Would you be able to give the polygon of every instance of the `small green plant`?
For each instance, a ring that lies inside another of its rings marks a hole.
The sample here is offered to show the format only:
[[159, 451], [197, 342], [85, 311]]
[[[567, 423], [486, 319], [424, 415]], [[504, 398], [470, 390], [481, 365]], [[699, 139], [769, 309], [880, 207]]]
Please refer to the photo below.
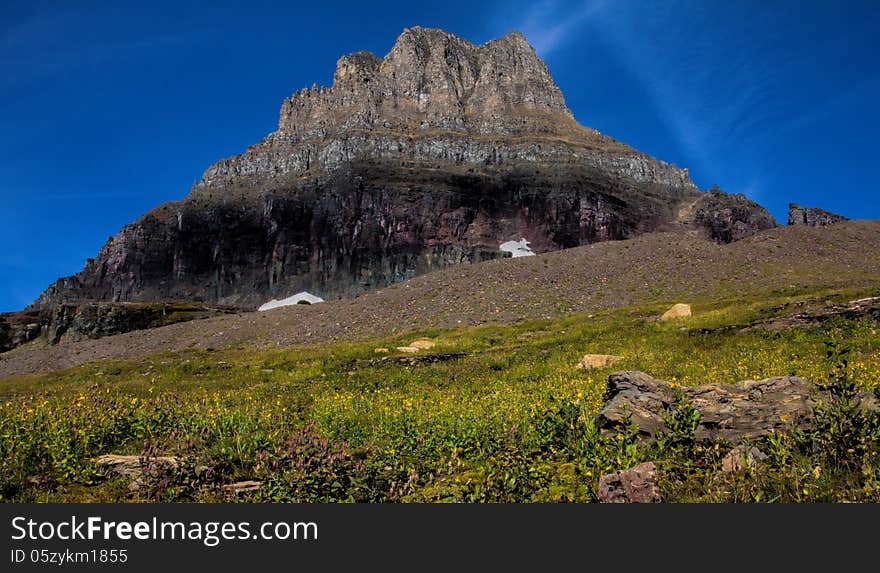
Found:
[[676, 391], [675, 403], [663, 411], [662, 418], [668, 431], [658, 433], [658, 447], [662, 450], [670, 448], [692, 449], [696, 443], [696, 433], [699, 426], [701, 415], [700, 411], [693, 407], [683, 391]]
[[827, 383], [823, 388], [824, 394], [817, 402], [814, 412], [815, 419], [814, 428], [810, 435], [812, 448], [829, 464], [851, 471], [859, 470], [872, 462], [876, 462], [878, 445], [880, 445], [880, 425], [877, 414], [862, 407], [856, 382], [850, 374], [849, 360], [852, 350], [840, 330], [835, 330], [826, 343], [826, 361], [829, 370]]

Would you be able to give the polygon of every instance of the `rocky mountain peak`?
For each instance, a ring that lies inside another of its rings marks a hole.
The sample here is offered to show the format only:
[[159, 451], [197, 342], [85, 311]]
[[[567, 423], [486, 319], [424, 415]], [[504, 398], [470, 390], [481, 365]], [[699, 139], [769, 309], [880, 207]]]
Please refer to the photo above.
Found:
[[577, 126], [546, 66], [521, 33], [513, 32], [479, 46], [442, 30], [412, 26], [402, 32], [387, 55], [381, 59], [369, 52], [360, 51], [338, 59], [332, 87], [300, 90], [283, 102], [277, 131], [298, 140], [322, 138], [350, 129], [421, 131], [435, 129], [484, 134], [517, 134], [533, 132], [559, 132]]

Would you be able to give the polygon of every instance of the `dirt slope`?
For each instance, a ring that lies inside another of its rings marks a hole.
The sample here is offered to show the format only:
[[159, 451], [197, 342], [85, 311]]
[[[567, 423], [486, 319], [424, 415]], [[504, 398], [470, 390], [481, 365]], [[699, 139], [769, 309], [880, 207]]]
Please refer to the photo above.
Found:
[[609, 242], [531, 257], [490, 261], [440, 271], [351, 299], [310, 306], [299, 305], [261, 313], [243, 313], [92, 340], [59, 344], [49, 347], [33, 344], [0, 355], [0, 377], [53, 370], [103, 358], [126, 357], [191, 348], [237, 345], [278, 346], [378, 337], [414, 329], [503, 322], [624, 306], [640, 302], [669, 302], [701, 300], [800, 287], [837, 286], [880, 287], [880, 221], [853, 221], [822, 228], [780, 227], [729, 245], [718, 245], [688, 233], [656, 233], [625, 241]]

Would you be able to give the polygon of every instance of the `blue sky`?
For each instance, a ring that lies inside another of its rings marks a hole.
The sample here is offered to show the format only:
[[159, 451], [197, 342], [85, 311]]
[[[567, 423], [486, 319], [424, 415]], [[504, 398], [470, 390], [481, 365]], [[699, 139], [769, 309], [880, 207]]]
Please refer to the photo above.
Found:
[[880, 99], [880, 2], [835, 1], [606, 0], [522, 2], [335, 2], [331, 4], [284, 2], [173, 2], [0, 2], [0, 311], [21, 309], [59, 276], [72, 274], [124, 225], [161, 202], [183, 198], [210, 162], [240, 152], [274, 129], [281, 100], [303, 86], [330, 83], [337, 58], [363, 48], [384, 56], [404, 26], [441, 27], [479, 44], [515, 29], [523, 32], [546, 61], [578, 121], [657, 157], [687, 168], [701, 190], [716, 184], [728, 192], [741, 192], [766, 206], [783, 223], [788, 201], [830, 209], [853, 218], [880, 218], [875, 141], [880, 125], [877, 103]]

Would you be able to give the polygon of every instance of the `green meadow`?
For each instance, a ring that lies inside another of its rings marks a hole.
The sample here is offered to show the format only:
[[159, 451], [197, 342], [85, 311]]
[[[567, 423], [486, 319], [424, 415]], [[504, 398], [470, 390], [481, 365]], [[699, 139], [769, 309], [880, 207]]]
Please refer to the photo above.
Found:
[[[669, 305], [656, 304], [507, 325], [420, 331], [368, 342], [262, 349], [246, 347], [159, 354], [136, 359], [95, 362], [59, 372], [0, 380], [0, 500], [8, 502], [213, 502], [595, 502], [599, 476], [649, 460], [658, 464], [663, 499], [672, 502], [755, 502], [880, 501], [879, 425], [877, 419], [851, 408], [843, 395], [849, 390], [880, 391], [880, 339], [877, 322], [836, 320], [799, 325], [778, 331], [754, 326], [796, 308], [796, 303], [847, 301], [877, 292], [841, 291], [777, 291], [769, 296], [693, 303], [693, 317], [663, 323], [656, 319]], [[599, 434], [593, 425], [609, 372], [635, 369], [680, 386], [794, 375], [843, 387], [841, 401], [822, 405], [815, 431], [775, 435], [755, 444], [769, 456], [763, 464], [734, 472], [720, 472], [721, 460], [733, 444], [694, 441], [687, 403], [670, 413], [671, 433], [650, 446], [637, 441], [634, 427], [613, 435]], [[91, 460], [106, 453], [142, 455], [147, 468], [139, 482], [109, 474]], [[577, 369], [582, 354], [619, 354], [624, 360], [605, 369]], [[235, 495], [222, 486], [241, 480], [260, 480], [261, 490]], [[420, 337], [437, 345], [411, 355], [395, 350]], [[181, 462], [174, 468], [148, 463], [155, 456], [174, 456]]]

